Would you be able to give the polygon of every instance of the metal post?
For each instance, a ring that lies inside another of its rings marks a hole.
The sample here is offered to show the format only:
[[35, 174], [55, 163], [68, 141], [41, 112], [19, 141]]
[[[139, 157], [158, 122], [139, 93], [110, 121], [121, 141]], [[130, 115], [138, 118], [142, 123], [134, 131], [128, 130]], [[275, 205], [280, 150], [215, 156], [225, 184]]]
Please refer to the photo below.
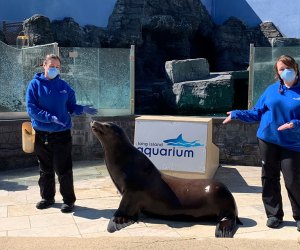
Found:
[[55, 55], [59, 56], [59, 50], [58, 43], [54, 42], [56, 43], [53, 43], [53, 50], [55, 51], [53, 51]]
[[249, 67], [249, 76], [248, 93], [248, 109], [251, 109], [253, 105], [253, 96], [254, 78], [254, 69], [255, 53], [255, 49], [254, 44], [250, 44], [250, 50]]
[[135, 45], [131, 45], [130, 52], [130, 82], [131, 96], [130, 103], [131, 115], [133, 115], [135, 111], [135, 77]]

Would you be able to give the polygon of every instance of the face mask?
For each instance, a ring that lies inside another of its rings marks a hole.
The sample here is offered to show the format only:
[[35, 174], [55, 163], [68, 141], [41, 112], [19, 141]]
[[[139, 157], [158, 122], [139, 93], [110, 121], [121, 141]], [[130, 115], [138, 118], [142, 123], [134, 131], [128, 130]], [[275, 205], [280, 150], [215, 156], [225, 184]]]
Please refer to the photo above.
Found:
[[296, 75], [294, 70], [292, 69], [286, 69], [281, 73], [280, 77], [284, 80], [283, 81], [287, 82], [291, 82], [295, 79]]
[[49, 79], [53, 79], [59, 74], [59, 70], [57, 68], [53, 67], [51, 68], [49, 68], [48, 71], [48, 77]]

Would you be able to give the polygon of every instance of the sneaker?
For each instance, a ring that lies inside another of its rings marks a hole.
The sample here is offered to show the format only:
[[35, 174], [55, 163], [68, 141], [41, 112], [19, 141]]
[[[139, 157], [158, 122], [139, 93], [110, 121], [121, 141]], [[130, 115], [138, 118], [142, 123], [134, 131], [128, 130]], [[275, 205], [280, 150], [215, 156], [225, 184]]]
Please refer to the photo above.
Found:
[[[277, 218], [278, 217], [269, 217], [266, 223], [267, 226], [271, 228], [278, 228], [278, 227], [282, 222], [282, 220]], [[300, 224], [299, 225], [300, 227]]]
[[55, 200], [53, 199], [49, 200], [43, 199], [37, 203], [36, 206], [37, 209], [44, 209], [48, 208], [55, 203]]
[[74, 207], [74, 202], [73, 204], [69, 204], [63, 203], [61, 207], [61, 212], [64, 213], [68, 213], [72, 212]]
[[300, 220], [297, 220], [296, 222], [297, 230], [300, 231]]

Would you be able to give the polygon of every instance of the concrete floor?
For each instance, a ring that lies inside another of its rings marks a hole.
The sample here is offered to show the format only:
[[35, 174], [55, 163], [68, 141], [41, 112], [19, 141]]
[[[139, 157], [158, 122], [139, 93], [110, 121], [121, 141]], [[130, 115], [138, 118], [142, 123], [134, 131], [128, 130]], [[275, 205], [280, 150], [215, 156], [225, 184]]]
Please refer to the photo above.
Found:
[[[56, 203], [53, 207], [43, 210], [36, 209], [35, 204], [40, 200], [38, 183], [38, 167], [0, 172], [0, 237], [64, 237], [93, 238], [102, 236], [119, 237], [136, 237], [140, 236], [169, 237], [176, 239], [185, 238], [201, 239], [214, 238], [215, 223], [201, 223], [168, 221], [155, 219], [142, 216], [140, 222], [112, 234], [108, 233], [106, 229], [109, 220], [117, 208], [121, 199], [107, 172], [104, 162], [74, 162], [74, 182], [77, 199], [74, 213], [64, 214], [59, 211], [62, 201], [59, 191], [55, 197]], [[239, 216], [243, 224], [238, 229], [234, 238], [247, 239], [265, 239], [297, 241], [300, 234], [296, 229], [296, 224], [292, 217], [291, 207], [284, 186], [282, 186], [282, 192], [285, 216], [282, 226], [277, 229], [271, 229], [265, 226], [266, 218], [261, 198], [260, 167], [248, 166], [223, 166], [218, 169], [215, 178], [226, 184], [235, 197], [239, 212]]]

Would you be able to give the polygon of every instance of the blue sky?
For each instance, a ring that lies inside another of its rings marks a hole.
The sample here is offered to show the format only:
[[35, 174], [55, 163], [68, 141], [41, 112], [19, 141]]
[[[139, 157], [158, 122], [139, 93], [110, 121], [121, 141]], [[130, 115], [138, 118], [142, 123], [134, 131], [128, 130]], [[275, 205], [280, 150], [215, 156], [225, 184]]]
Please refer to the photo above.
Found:
[[82, 26], [88, 24], [92, 24], [101, 27], [106, 27], [108, 19], [110, 15], [117, 0], [0, 0], [0, 20], [13, 21], [22, 21], [36, 14], [41, 14], [47, 16], [51, 20], [56, 19], [61, 20], [65, 17], [71, 17]]
[[[36, 14], [41, 14], [47, 16], [51, 21], [55, 19], [61, 20], [65, 17], [73, 17], [75, 21], [82, 26], [90, 24], [100, 27], [106, 27], [110, 15], [117, 0], [0, 0], [0, 21], [22, 21]], [[221, 24], [231, 16], [236, 16], [249, 25], [255, 26], [262, 21], [272, 21], [280, 30], [284, 34], [288, 37], [300, 38], [300, 31], [299, 27], [300, 19], [300, 7], [299, 0], [272, 0], [272, 4], [267, 0], [199, 0], [205, 5], [217, 24]], [[284, 19], [286, 16], [289, 18]]]

